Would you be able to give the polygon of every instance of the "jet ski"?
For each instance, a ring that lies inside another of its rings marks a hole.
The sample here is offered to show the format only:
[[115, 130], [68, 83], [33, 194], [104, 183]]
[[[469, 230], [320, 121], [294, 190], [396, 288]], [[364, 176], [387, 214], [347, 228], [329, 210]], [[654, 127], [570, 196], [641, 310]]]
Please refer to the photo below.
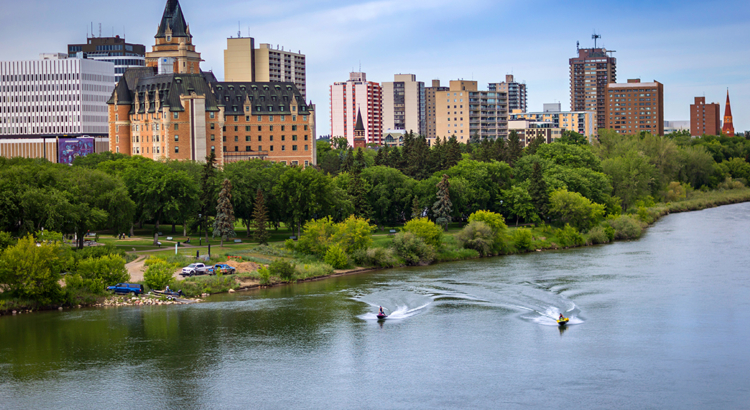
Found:
[[388, 317], [387, 316], [387, 315], [383, 313], [378, 313], [377, 316], [378, 320], [382, 320]]
[[557, 320], [558, 325], [561, 326], [565, 326], [568, 324], [569, 320], [569, 318], [564, 317], [562, 318]]

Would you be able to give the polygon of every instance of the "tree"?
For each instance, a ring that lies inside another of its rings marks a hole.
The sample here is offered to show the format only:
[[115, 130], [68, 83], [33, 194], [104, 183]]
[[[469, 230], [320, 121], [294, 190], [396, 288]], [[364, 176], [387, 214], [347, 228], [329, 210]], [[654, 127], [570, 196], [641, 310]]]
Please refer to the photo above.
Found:
[[524, 151], [524, 155], [532, 155], [536, 154], [537, 150], [541, 146], [545, 143], [545, 138], [541, 135], [539, 135], [533, 139], [532, 140], [530, 144], [526, 147]]
[[604, 205], [593, 203], [588, 199], [577, 193], [561, 189], [553, 192], [550, 196], [550, 213], [558, 218], [562, 225], [569, 224], [579, 230], [583, 231], [587, 230], [600, 221], [604, 215], [605, 209]]
[[367, 200], [367, 183], [361, 176], [361, 172], [354, 172], [351, 179], [351, 183], [349, 186], [348, 193], [351, 198], [352, 204], [354, 208], [354, 215], [362, 218], [369, 219], [371, 212], [371, 207]]
[[507, 246], [506, 244], [507, 226], [502, 215], [494, 212], [484, 210], [480, 210], [470, 215], [468, 219], [469, 223], [476, 222], [481, 222], [487, 225], [493, 231], [493, 248], [497, 253], [505, 250]]
[[236, 236], [234, 229], [234, 225], [235, 221], [234, 212], [231, 202], [232, 195], [231, 193], [232, 187], [231, 183], [228, 179], [224, 179], [217, 203], [216, 210], [216, 218], [213, 227], [213, 237], [220, 237], [222, 248], [224, 241]]
[[519, 138], [517, 131], [512, 130], [509, 132], [506, 152], [506, 156], [505, 160], [512, 168], [515, 163], [523, 154], [523, 145]]
[[464, 248], [473, 249], [479, 252], [480, 255], [485, 256], [491, 254], [494, 246], [494, 234], [491, 228], [483, 222], [479, 221], [472, 221], [456, 235], [456, 239], [461, 243]]
[[588, 145], [589, 142], [587, 137], [583, 135], [576, 132], [567, 130], [563, 130], [562, 135], [558, 142], [565, 144], [574, 145]]
[[64, 269], [68, 261], [63, 256], [63, 249], [58, 245], [48, 245], [43, 243], [38, 247], [31, 234], [19, 239], [18, 244], [6, 248], [0, 255], [0, 290], [12, 297], [33, 301], [43, 306], [58, 302], [62, 296], [62, 292], [59, 282], [61, 278], [60, 274]]
[[622, 210], [626, 210], [637, 200], [650, 194], [650, 185], [654, 178], [655, 169], [644, 155], [633, 150], [628, 152], [623, 156], [607, 159], [602, 162], [602, 167], [604, 171], [611, 179], [613, 188], [613, 195], [622, 198]]
[[298, 236], [300, 236], [303, 223], [312, 219], [334, 214], [337, 207], [341, 207], [344, 205], [338, 202], [347, 195], [333, 185], [330, 177], [311, 167], [304, 168], [298, 167], [287, 167], [285, 171], [280, 177], [278, 182], [273, 189], [273, 194], [278, 200], [278, 204], [284, 211], [284, 218], [291, 228], [296, 226]]
[[461, 148], [459, 142], [454, 134], [447, 142], [447, 149], [444, 163], [443, 165], [446, 170], [456, 165], [462, 159]]
[[200, 205], [199, 209], [201, 221], [201, 226], [204, 232], [206, 241], [208, 244], [208, 231], [207, 222], [209, 217], [209, 213], [213, 213], [214, 211], [213, 203], [215, 196], [216, 185], [214, 180], [216, 171], [215, 164], [215, 154], [212, 150], [206, 158], [206, 163], [204, 164], [201, 176], [199, 201]]
[[261, 245], [267, 245], [269, 236], [267, 230], [268, 214], [263, 193], [260, 188], [257, 191], [253, 213], [253, 217], [255, 232], [255, 238]]
[[528, 191], [524, 187], [517, 185], [511, 187], [511, 189], [503, 191], [502, 208], [504, 208], [509, 215], [515, 216], [516, 220], [515, 226], [518, 226], [519, 219], [529, 222], [532, 222], [538, 219], [532, 199]]
[[541, 166], [538, 162], [534, 162], [532, 174], [529, 180], [529, 187], [528, 192], [531, 198], [531, 201], [537, 214], [542, 217], [547, 216], [549, 201], [549, 195], [547, 185], [544, 180]]
[[423, 208], [420, 206], [418, 197], [415, 195], [413, 198], [412, 204], [411, 219], [421, 218], [423, 212]]
[[420, 238], [427, 244], [433, 246], [436, 250], [442, 245], [442, 237], [444, 230], [431, 221], [427, 218], [419, 218], [417, 219], [413, 219], [407, 222], [404, 226], [404, 231], [411, 233]]
[[367, 182], [370, 188], [367, 194], [367, 200], [372, 210], [372, 218], [379, 226], [394, 225], [408, 218], [412, 201], [413, 190], [416, 182], [398, 170], [390, 167], [376, 166], [365, 169], [361, 175]]
[[451, 220], [452, 203], [450, 199], [449, 190], [450, 185], [448, 176], [444, 174], [440, 183], [437, 184], [438, 191], [437, 194], [438, 199], [434, 204], [432, 209], [433, 213], [436, 217], [436, 223], [442, 226], [445, 231]]

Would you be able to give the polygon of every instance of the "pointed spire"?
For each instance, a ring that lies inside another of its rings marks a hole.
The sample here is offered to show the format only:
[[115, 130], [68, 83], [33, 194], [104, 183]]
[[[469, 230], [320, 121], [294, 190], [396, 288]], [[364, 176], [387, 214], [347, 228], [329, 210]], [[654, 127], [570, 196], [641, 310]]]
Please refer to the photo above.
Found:
[[365, 129], [363, 123], [363, 122], [359, 108], [358, 108], [356, 125], [355, 126], [355, 131], [365, 131]]
[[191, 36], [187, 28], [187, 24], [184, 17], [178, 0], [167, 0], [162, 19], [155, 37], [157, 38], [166, 37], [168, 28], [172, 30], [171, 35], [173, 37], [191, 37]]
[[735, 135], [735, 131], [734, 131], [732, 115], [730, 101], [729, 92], [727, 88], [727, 95], [725, 107], [724, 122], [722, 129], [722, 133], [732, 137]]

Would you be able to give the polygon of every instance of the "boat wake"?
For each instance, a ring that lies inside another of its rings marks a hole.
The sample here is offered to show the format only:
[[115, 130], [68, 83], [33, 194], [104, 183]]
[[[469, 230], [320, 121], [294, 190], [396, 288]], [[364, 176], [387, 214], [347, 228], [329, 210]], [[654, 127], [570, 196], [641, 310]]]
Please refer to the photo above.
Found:
[[[398, 306], [391, 312], [388, 308], [384, 307], [386, 312], [388, 320], [394, 320], [405, 319], [415, 315], [419, 313], [430, 305], [430, 303], [426, 303], [421, 306], [411, 309], [407, 306]], [[377, 313], [369, 312], [359, 316], [360, 319], [367, 320], [378, 320]], [[377, 310], [378, 306], [372, 306]]]

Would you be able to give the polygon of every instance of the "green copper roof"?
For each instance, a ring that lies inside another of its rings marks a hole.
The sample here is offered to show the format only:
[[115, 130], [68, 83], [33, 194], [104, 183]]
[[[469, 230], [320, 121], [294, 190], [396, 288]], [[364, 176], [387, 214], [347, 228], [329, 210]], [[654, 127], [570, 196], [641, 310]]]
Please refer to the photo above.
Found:
[[171, 30], [172, 37], [192, 37], [187, 31], [187, 24], [183, 14], [178, 0], [168, 0], [155, 38], [162, 38], [166, 37], [166, 31], [168, 26]]

